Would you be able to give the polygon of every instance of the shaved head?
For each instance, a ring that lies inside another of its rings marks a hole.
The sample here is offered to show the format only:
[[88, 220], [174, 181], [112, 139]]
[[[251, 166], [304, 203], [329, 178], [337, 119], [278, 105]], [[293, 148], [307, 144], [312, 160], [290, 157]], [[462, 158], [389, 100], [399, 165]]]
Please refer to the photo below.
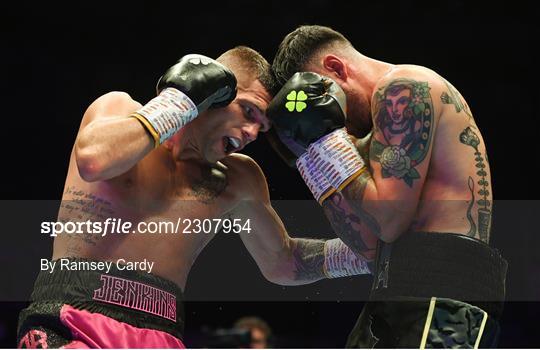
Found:
[[242, 75], [243, 77], [255, 80], [259, 80], [265, 89], [269, 92], [271, 92], [272, 84], [272, 78], [270, 72], [270, 65], [262, 55], [256, 51], [246, 46], [238, 46], [225, 52], [217, 58], [217, 61], [231, 69], [236, 74]]

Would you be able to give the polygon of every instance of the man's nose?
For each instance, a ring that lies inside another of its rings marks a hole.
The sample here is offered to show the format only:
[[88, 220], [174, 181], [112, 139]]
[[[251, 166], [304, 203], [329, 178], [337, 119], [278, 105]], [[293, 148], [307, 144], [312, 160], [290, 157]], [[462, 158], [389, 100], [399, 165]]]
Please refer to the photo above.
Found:
[[251, 124], [244, 125], [242, 129], [243, 137], [247, 140], [245, 141], [250, 142], [255, 141], [257, 137], [260, 130], [260, 124], [256, 123], [249, 123]]

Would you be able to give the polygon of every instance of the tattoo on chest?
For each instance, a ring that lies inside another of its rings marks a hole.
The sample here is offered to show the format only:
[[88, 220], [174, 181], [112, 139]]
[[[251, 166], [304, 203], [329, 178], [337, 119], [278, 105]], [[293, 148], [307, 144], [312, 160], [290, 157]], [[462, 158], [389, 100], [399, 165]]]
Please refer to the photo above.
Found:
[[375, 93], [374, 118], [376, 132], [370, 147], [370, 160], [381, 163], [383, 179], [392, 177], [403, 180], [408, 186], [412, 187], [414, 180], [420, 179], [420, 175], [416, 168], [424, 159], [428, 152], [432, 136], [433, 118], [433, 105], [428, 84], [429, 83], [406, 79], [396, 79], [380, 89]]
[[205, 167], [201, 169], [200, 176], [192, 180], [191, 185], [191, 192], [198, 200], [205, 204], [210, 204], [224, 191], [228, 184], [227, 177], [223, 169], [211, 167]]
[[[477, 134], [473, 131], [471, 127], [467, 127], [459, 136], [460, 142], [473, 148], [476, 163], [475, 166], [477, 170], [476, 174], [478, 178], [477, 184], [481, 187], [480, 188], [477, 193], [481, 198], [475, 202], [479, 206], [478, 213], [478, 233], [481, 240], [487, 242], [489, 237], [491, 221], [491, 204], [489, 188], [489, 183], [487, 179], [487, 166], [485, 162], [487, 159], [487, 155], [482, 156], [482, 155], [478, 148], [480, 143], [480, 139]], [[473, 178], [469, 176], [468, 182], [472, 197], [467, 214], [470, 224], [469, 235], [475, 236], [475, 225], [470, 212], [475, 201], [475, 184]]]
[[473, 118], [472, 114], [469, 109], [467, 105], [464, 103], [462, 98], [459, 92], [451, 85], [444, 79], [444, 82], [448, 89], [448, 93], [444, 91], [441, 95], [441, 100], [443, 104], [453, 104], [457, 113], [464, 111], [469, 118], [469, 120]]

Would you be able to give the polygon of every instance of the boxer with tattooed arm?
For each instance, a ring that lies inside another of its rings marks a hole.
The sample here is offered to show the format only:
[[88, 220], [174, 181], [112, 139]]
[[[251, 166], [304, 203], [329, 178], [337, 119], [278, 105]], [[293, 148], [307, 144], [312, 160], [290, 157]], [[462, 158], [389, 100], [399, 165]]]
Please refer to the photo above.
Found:
[[465, 100], [449, 82], [435, 72], [420, 66], [390, 64], [364, 56], [341, 34], [326, 26], [302, 26], [285, 36], [271, 65], [279, 90], [266, 113], [275, 126], [270, 140], [288, 164], [295, 164], [314, 196], [321, 204], [336, 233], [357, 255], [373, 261], [375, 268], [371, 296], [347, 342], [349, 347], [490, 347], [496, 343], [505, 290], [506, 261], [489, 244], [492, 203], [492, 191], [485, 142]]

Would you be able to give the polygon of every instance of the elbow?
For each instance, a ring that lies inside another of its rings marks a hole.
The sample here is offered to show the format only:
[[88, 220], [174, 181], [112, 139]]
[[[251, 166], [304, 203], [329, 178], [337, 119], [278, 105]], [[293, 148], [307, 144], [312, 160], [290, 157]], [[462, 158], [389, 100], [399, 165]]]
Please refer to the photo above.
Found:
[[271, 270], [262, 270], [261, 268], [261, 272], [266, 280], [274, 284], [281, 285], [287, 285], [286, 280], [283, 275], [279, 272], [274, 270], [270, 271]]
[[92, 148], [94, 147], [81, 147], [77, 145], [75, 151], [76, 162], [79, 174], [82, 179], [87, 182], [94, 182], [102, 180], [102, 175], [104, 171], [104, 167], [102, 163], [99, 159], [99, 155]]
[[290, 276], [289, 276], [285, 273], [283, 269], [276, 267], [270, 269], [268, 268], [264, 269], [260, 268], [261, 272], [266, 280], [274, 284], [284, 286], [294, 285], [295, 284], [292, 280]]

